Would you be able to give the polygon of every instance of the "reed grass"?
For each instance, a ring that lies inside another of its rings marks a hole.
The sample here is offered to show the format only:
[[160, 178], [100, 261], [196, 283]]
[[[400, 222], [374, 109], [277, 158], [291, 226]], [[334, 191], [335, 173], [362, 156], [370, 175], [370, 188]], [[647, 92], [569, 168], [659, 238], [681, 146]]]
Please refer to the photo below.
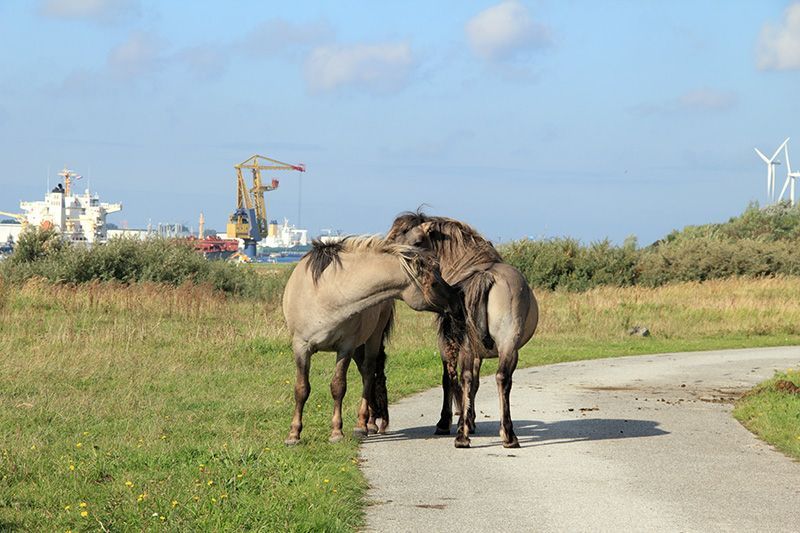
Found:
[[[349, 438], [334, 446], [327, 442], [331, 404], [328, 386], [334, 359], [330, 354], [314, 355], [302, 446], [288, 449], [282, 445], [291, 418], [294, 366], [277, 297], [246, 298], [219, 293], [201, 285], [90, 283], [74, 286], [33, 280], [21, 285], [0, 285], [0, 529], [45, 530], [147, 530], [163, 527], [174, 530], [349, 531], [362, 525], [365, 482], [357, 466], [357, 442]], [[538, 333], [520, 355], [523, 366], [578, 359], [656, 352], [800, 343], [800, 278], [780, 277], [768, 279], [735, 279], [647, 288], [597, 288], [581, 293], [537, 291], [542, 316]], [[438, 384], [441, 372], [431, 315], [415, 313], [399, 303], [398, 323], [389, 346], [388, 379], [392, 399]], [[345, 409], [347, 428], [354, 425], [359, 380], [352, 367]], [[629, 337], [626, 330], [633, 325], [649, 327], [652, 337]], [[491, 361], [484, 366], [486, 375], [495, 369]], [[433, 424], [439, 405], [431, 406]]]

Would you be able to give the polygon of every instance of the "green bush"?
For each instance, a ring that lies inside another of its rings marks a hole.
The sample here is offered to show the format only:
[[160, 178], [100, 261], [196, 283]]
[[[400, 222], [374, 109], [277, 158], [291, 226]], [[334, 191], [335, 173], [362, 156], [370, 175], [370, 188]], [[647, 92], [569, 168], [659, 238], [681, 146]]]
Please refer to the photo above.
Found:
[[620, 247], [606, 240], [585, 246], [575, 239], [567, 238], [516, 241], [500, 247], [506, 261], [520, 269], [533, 286], [551, 289], [584, 290], [600, 285], [628, 286], [637, 284], [654, 286], [683, 281], [700, 281], [731, 276], [757, 277], [779, 275], [800, 275], [800, 208], [781, 203], [761, 209], [755, 204], [749, 205], [742, 215], [732, 218], [726, 223], [686, 227], [645, 248], [638, 248], [634, 239], [630, 238]]
[[206, 284], [222, 292], [250, 297], [274, 299], [280, 293], [290, 271], [286, 269], [270, 276], [263, 276], [249, 268], [219, 261], [208, 261], [196, 252], [189, 243], [177, 240], [153, 239], [142, 241], [126, 238], [112, 239], [106, 244], [89, 248], [66, 245], [53, 230], [32, 229], [23, 233], [13, 254], [0, 264], [0, 276], [15, 284], [34, 277], [43, 278], [53, 282], [78, 284], [93, 281], [114, 281], [124, 283], [149, 282], [163, 283], [176, 286], [185, 283]]

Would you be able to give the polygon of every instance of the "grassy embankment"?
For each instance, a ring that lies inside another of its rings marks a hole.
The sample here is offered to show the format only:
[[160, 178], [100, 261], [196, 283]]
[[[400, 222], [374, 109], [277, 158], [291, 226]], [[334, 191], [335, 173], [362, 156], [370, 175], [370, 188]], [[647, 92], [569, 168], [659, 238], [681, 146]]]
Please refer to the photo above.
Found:
[[[303, 446], [287, 449], [282, 443], [291, 417], [293, 364], [277, 298], [260, 299], [226, 296], [194, 286], [88, 284], [77, 287], [32, 283], [0, 287], [0, 527], [30, 530], [135, 530], [165, 528], [173, 530], [350, 530], [362, 523], [364, 480], [357, 466], [357, 443], [350, 438], [334, 446], [327, 442], [331, 404], [328, 386], [333, 359], [328, 353], [315, 355]], [[650, 352], [793, 344], [800, 344], [800, 278], [775, 278], [755, 280], [735, 279], [652, 288], [597, 288], [584, 293], [538, 292], [542, 313], [539, 332], [521, 354], [522, 365]], [[393, 399], [439, 383], [440, 370], [430, 316], [412, 313], [401, 304], [398, 327], [389, 348], [389, 388]], [[351, 367], [345, 424], [352, 428], [360, 388], [355, 369]], [[654, 335], [649, 338], [627, 337], [627, 327], [646, 324]], [[430, 423], [435, 421], [440, 405], [430, 406]], [[495, 364], [488, 363], [484, 373], [493, 372]]]
[[800, 390], [794, 387], [800, 387], [800, 370], [789, 369], [785, 372], [776, 374], [773, 378], [760, 384], [738, 401], [734, 411], [734, 416], [755, 434], [790, 456], [800, 460]]

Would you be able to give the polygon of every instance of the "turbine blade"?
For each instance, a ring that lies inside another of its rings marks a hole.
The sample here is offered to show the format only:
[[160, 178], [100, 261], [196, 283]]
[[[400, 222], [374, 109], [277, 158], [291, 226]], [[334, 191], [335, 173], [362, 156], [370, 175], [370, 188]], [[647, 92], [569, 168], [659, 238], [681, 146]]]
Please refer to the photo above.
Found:
[[774, 160], [775, 158], [781, 150], [785, 147], [789, 140], [787, 137], [774, 153], [771, 159], [769, 160]]
[[791, 180], [787, 177], [785, 181], [784, 185], [778, 198], [779, 201], [782, 200]]
[[756, 148], [754, 148], [754, 149], [759, 156], [764, 160], [764, 162], [769, 164], [770, 162], [770, 161], [761, 151]]
[[790, 175], [792, 172], [789, 157], [788, 150], [788, 146], [787, 144], [784, 148], [786, 164], [787, 168], [787, 175]]

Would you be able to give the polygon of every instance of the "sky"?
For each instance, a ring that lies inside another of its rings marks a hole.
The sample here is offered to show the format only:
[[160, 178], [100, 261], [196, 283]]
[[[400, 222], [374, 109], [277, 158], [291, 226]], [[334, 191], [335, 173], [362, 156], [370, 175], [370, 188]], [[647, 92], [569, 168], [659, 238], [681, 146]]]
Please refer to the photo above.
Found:
[[[319, 2], [95, 0], [1, 0], [0, 17], [0, 210], [18, 212], [18, 201], [40, 199], [64, 164], [82, 175], [105, 202], [122, 202], [124, 210], [108, 220], [129, 227], [176, 221], [195, 227], [202, 211], [208, 228], [222, 230], [235, 205], [235, 164], [257, 153], [307, 167], [307, 173], [279, 172], [280, 188], [267, 194], [268, 218], [287, 218], [317, 234], [323, 227], [358, 233], [384, 233], [397, 213], [423, 206], [430, 213], [464, 219], [492, 240], [570, 236], [587, 243], [605, 238], [618, 242], [633, 234], [644, 245], [684, 225], [724, 220], [741, 212], [753, 200], [766, 204], [766, 167], [752, 148], [771, 154], [785, 138], [800, 170], [800, 1], [479, 1], [323, 1]], [[779, 189], [785, 178], [785, 164], [777, 169]]]

